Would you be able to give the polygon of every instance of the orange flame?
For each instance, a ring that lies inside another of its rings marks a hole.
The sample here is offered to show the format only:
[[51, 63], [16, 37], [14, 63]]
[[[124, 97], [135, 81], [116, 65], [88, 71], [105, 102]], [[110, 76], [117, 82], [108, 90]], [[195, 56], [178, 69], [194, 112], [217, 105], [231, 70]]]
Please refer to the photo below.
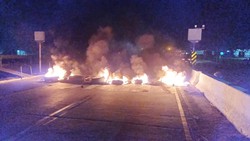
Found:
[[45, 75], [45, 77], [58, 77], [58, 81], [59, 80], [65, 79], [64, 78], [66, 74], [66, 70], [64, 70], [64, 69], [57, 65], [53, 66], [53, 67], [48, 69], [48, 71]]
[[107, 82], [109, 78], [110, 74], [108, 69], [106, 68], [105, 68], [101, 70], [98, 75], [100, 77], [104, 77], [104, 81]]
[[128, 82], [128, 78], [124, 76], [120, 77], [116, 75], [112, 74], [114, 75], [111, 75], [108, 69], [109, 68], [105, 68], [101, 70], [98, 75], [99, 77], [103, 77], [105, 82], [109, 83], [107, 84], [112, 84], [112, 81], [115, 80], [119, 80], [123, 82], [123, 84], [127, 84]]
[[188, 84], [189, 83], [185, 81], [186, 76], [185, 76], [183, 72], [177, 73], [177, 72], [170, 69], [166, 66], [162, 66], [162, 70], [164, 71], [165, 75], [162, 77], [161, 77], [159, 81], [160, 81], [165, 84], [169, 85], [182, 86], [187, 86]]

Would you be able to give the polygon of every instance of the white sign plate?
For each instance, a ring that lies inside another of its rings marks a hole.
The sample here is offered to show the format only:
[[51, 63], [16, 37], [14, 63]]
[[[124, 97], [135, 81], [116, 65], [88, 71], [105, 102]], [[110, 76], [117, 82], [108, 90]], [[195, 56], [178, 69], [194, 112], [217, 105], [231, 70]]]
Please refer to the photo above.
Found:
[[188, 29], [188, 41], [193, 42], [197, 42], [201, 40], [202, 34], [202, 29], [200, 28], [194, 28], [192, 29]]
[[45, 32], [43, 31], [35, 31], [34, 33], [34, 37], [35, 41], [40, 42], [44, 42], [45, 40]]

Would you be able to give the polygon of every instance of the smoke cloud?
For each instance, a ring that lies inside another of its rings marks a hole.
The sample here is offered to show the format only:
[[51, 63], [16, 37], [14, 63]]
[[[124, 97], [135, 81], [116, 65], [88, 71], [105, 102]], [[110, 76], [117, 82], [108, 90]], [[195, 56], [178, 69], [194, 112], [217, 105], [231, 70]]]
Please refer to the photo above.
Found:
[[145, 34], [141, 36], [140, 36], [137, 41], [137, 46], [143, 50], [146, 49], [153, 48], [155, 45], [155, 40], [153, 35], [149, 34]]
[[81, 74], [81, 70], [79, 68], [80, 64], [69, 56], [57, 55], [52, 55], [51, 57], [54, 64], [59, 66], [66, 70], [67, 71], [67, 75], [71, 75], [69, 74], [72, 73], [76, 75], [80, 75]]
[[[121, 76], [127, 76], [129, 79], [137, 75], [142, 76], [145, 72], [149, 77], [151, 79], [158, 79], [162, 74], [162, 66], [166, 65], [173, 66], [177, 68], [181, 71], [183, 71], [183, 67], [181, 63], [180, 58], [174, 57], [179, 61], [175, 61], [173, 58], [174, 54], [173, 50], [168, 50], [167, 45], [166, 39], [162, 39], [157, 37], [152, 34], [145, 34], [137, 38], [134, 43], [132, 42], [123, 42], [117, 41], [112, 37], [114, 37], [113, 32], [111, 27], [101, 27], [89, 40], [87, 49], [86, 54], [82, 54], [82, 60], [80, 61], [74, 59], [73, 56], [65, 55], [52, 55], [51, 57], [54, 63], [60, 66], [70, 72], [81, 75], [88, 76], [96, 77], [101, 70], [108, 67], [111, 73]], [[64, 41], [59, 43], [57, 39], [54, 44], [63, 46], [69, 42]]]
[[108, 55], [109, 48], [108, 44], [105, 40], [101, 40], [94, 43], [93, 43], [88, 47], [87, 52], [87, 57], [85, 65], [85, 70], [87, 66], [87, 71], [89, 75], [97, 75], [99, 71], [103, 68], [107, 67], [108, 66], [108, 62], [106, 58], [107, 53]]
[[131, 55], [131, 60], [130, 58], [132, 70], [136, 73], [135, 74], [140, 76], [144, 74], [147, 66], [145, 62], [143, 61], [142, 57], [138, 57], [137, 55], [133, 55], [132, 57]]

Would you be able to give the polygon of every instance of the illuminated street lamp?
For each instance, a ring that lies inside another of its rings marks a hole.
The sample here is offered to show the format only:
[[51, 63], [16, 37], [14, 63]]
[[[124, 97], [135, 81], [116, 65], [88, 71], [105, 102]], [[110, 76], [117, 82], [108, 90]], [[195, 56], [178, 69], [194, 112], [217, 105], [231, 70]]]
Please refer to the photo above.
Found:
[[41, 63], [42, 65], [41, 58], [41, 51], [42, 43], [45, 42], [45, 32], [43, 31], [35, 31], [34, 34], [34, 40], [38, 43], [39, 47], [39, 73], [41, 73]]
[[197, 25], [195, 25], [194, 28], [192, 28], [188, 29], [188, 41], [190, 41], [193, 45], [192, 50], [194, 53], [195, 49], [195, 44], [199, 42], [201, 40], [202, 36], [202, 30], [205, 29], [205, 25], [201, 25], [203, 26], [201, 28], [197, 28]]

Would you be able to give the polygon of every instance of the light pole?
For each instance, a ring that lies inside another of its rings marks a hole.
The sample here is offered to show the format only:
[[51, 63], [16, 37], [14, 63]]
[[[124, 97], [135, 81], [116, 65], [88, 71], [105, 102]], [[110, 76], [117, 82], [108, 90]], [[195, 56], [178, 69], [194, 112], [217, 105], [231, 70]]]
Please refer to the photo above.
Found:
[[43, 31], [35, 31], [34, 34], [34, 38], [37, 43], [38, 43], [39, 47], [39, 73], [41, 73], [42, 67], [42, 56], [41, 58], [42, 53], [40, 52], [42, 52], [41, 47], [42, 49], [42, 44], [45, 40], [45, 32]]

